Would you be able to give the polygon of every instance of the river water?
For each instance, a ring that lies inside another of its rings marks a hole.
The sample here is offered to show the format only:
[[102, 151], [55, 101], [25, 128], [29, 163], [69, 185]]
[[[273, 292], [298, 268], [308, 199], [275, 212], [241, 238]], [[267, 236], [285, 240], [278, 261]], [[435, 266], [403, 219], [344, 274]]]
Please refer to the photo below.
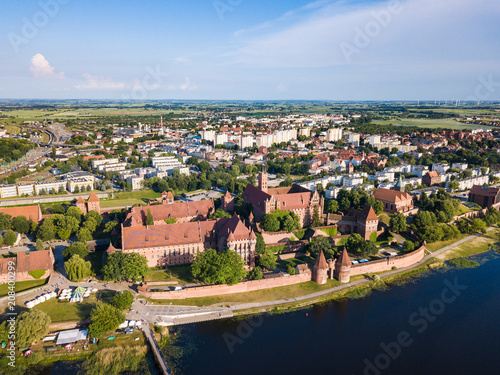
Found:
[[171, 330], [177, 334], [174, 343], [163, 348], [175, 375], [242, 374], [370, 374], [500, 374], [500, 325], [498, 319], [500, 312], [500, 256], [490, 252], [471, 258], [481, 262], [481, 267], [463, 269], [450, 266], [445, 269], [429, 271], [403, 285], [392, 285], [384, 291], [376, 291], [362, 299], [329, 302], [302, 310], [281, 314], [265, 314], [250, 318], [208, 322], [178, 327]]

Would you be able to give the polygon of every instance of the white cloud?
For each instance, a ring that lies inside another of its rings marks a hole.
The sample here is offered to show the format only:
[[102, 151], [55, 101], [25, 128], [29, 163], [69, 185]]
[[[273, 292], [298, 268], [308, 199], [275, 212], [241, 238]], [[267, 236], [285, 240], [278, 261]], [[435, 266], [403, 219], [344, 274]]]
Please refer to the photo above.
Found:
[[174, 84], [171, 84], [167, 86], [167, 89], [169, 90], [192, 91], [197, 89], [197, 85], [191, 82], [190, 78], [189, 77], [185, 77], [184, 82], [178, 85]]
[[82, 75], [85, 79], [84, 82], [76, 86], [75, 85], [76, 89], [81, 90], [117, 90], [126, 88], [125, 82], [114, 82], [110, 77], [98, 76], [94, 76], [90, 74], [86, 73]]
[[66, 75], [62, 72], [56, 74], [53, 67], [49, 63], [43, 55], [38, 53], [32, 57], [31, 62], [30, 70], [34, 76], [34, 77], [39, 78], [53, 78], [64, 79]]
[[[416, 62], [431, 64], [435, 62], [461, 62], [465, 58], [471, 61], [494, 59], [498, 61], [500, 53], [491, 46], [499, 44], [494, 36], [500, 32], [499, 22], [494, 22], [500, 15], [500, 6], [496, 0], [463, 0], [459, 2], [452, 0], [400, 0], [399, 4], [403, 11], [390, 13], [387, 18], [380, 18], [382, 14], [387, 15], [388, 10], [393, 9], [398, 0], [370, 3], [349, 2], [341, 1], [328, 3], [320, 1], [316, 2], [249, 30], [241, 30], [235, 34], [236, 47], [224, 57], [224, 63], [235, 64], [245, 67], [266, 68], [316, 68], [340, 66], [352, 63], [361, 65], [390, 64], [406, 64]], [[357, 51], [347, 58], [341, 47], [342, 43], [355, 47]], [[358, 35], [358, 31], [373, 34], [363, 41]], [[465, 51], [475, 51], [471, 55]]]
[[192, 61], [188, 58], [184, 57], [181, 56], [181, 57], [174, 58], [174, 63], [179, 64], [190, 64], [191, 62]]

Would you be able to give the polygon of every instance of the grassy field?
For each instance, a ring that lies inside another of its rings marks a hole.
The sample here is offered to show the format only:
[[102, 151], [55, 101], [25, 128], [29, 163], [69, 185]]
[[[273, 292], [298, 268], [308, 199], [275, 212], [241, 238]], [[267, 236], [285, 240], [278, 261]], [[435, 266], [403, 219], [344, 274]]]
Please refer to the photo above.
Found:
[[[480, 237], [471, 240], [459, 245], [435, 257], [442, 260], [454, 258], [464, 257], [488, 251], [494, 243], [498, 242], [500, 233], [500, 229], [495, 229]], [[458, 240], [456, 238], [453, 242]]]
[[459, 236], [450, 240], [444, 241], [440, 241], [428, 244], [426, 244], [426, 247], [429, 251], [434, 252], [454, 243], [468, 236], [467, 234], [460, 234]]
[[169, 304], [171, 303], [180, 305], [201, 306], [207, 306], [215, 304], [233, 303], [237, 302], [242, 303], [261, 302], [292, 298], [313, 293], [340, 285], [338, 281], [334, 279], [328, 279], [326, 284], [320, 285], [313, 281], [292, 285], [244, 293], [238, 293], [225, 295], [197, 298], [182, 300], [150, 300], [156, 304]]
[[386, 125], [391, 124], [397, 126], [397, 125], [408, 126], [416, 126], [424, 128], [436, 128], [459, 129], [472, 129], [481, 128], [485, 129], [494, 127], [473, 125], [469, 124], [464, 124], [457, 121], [453, 119], [417, 119], [395, 118], [397, 119], [385, 120], [373, 120], [373, 124]]
[[[32, 280], [26, 281], [16, 282], [15, 291], [19, 293], [20, 292], [39, 287], [44, 285], [47, 281], [47, 279], [42, 279], [40, 280]], [[8, 285], [9, 284], [5, 283], [0, 285], [0, 297], [5, 297], [8, 293]]]
[[55, 298], [37, 305], [33, 308], [46, 312], [51, 318], [52, 322], [79, 321], [89, 318], [91, 310], [97, 305], [97, 299], [95, 295], [79, 303], [59, 302], [59, 300]]
[[116, 193], [114, 199], [101, 200], [100, 204], [102, 208], [116, 207], [131, 206], [135, 204], [145, 204], [151, 199], [156, 199], [162, 195], [151, 190], [144, 190], [146, 191], [124, 192], [120, 193]]
[[191, 265], [179, 265], [177, 266], [169, 266], [168, 271], [161, 270], [155, 269], [151, 269], [150, 273], [144, 280], [145, 282], [152, 281], [156, 282], [163, 281], [168, 282], [173, 281], [177, 281], [181, 284], [188, 284], [196, 282], [192, 275], [191, 270]]

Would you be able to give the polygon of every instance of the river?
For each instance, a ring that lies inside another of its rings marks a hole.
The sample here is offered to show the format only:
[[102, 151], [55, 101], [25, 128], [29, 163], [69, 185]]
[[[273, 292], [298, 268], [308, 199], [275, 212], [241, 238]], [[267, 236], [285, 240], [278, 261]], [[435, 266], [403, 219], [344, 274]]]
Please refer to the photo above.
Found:
[[450, 266], [445, 269], [429, 271], [401, 285], [392, 285], [384, 291], [375, 291], [365, 298], [353, 300], [333, 301], [301, 310], [282, 314], [264, 314], [249, 318], [207, 322], [173, 328], [176, 340], [163, 349], [175, 375], [210, 374], [317, 374], [427, 374], [497, 374], [500, 367], [499, 345], [500, 327], [497, 320], [500, 312], [500, 256], [490, 252], [470, 258], [481, 262], [481, 267], [463, 269]]

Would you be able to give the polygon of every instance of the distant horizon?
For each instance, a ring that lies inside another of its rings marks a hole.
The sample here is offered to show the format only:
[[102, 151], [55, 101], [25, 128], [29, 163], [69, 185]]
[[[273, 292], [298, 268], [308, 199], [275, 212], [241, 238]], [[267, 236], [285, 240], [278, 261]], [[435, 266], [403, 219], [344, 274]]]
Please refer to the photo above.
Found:
[[21, 2], [4, 2], [2, 10], [6, 17], [0, 25], [0, 99], [95, 100], [152, 100], [329, 101], [377, 101], [458, 100], [475, 102], [500, 101], [500, 3], [495, 0], [361, 0], [277, 0], [270, 3], [263, 0], [155, 1], [140, 3], [130, 0], [88, 1], [54, 0], [28, 0]]

